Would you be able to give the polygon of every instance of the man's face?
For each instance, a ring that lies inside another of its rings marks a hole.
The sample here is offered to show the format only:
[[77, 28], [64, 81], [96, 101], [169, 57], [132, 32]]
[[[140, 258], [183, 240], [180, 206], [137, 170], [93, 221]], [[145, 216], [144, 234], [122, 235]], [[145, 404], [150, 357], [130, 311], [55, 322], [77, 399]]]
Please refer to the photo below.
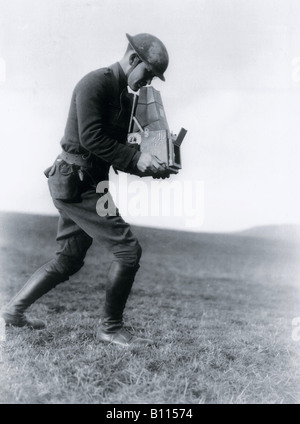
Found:
[[133, 69], [129, 76], [127, 81], [128, 85], [133, 91], [137, 91], [142, 87], [151, 84], [152, 80], [155, 76], [152, 72], [147, 69], [145, 63], [141, 62]]

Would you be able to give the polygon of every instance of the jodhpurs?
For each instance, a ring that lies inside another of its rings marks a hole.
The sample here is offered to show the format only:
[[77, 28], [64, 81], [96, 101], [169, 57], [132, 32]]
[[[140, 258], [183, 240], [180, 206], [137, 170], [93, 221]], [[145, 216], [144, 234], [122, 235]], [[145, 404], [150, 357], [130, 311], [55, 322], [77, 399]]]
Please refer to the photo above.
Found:
[[71, 275], [75, 273], [83, 266], [86, 253], [94, 240], [102, 244], [114, 255], [114, 259], [129, 267], [136, 267], [139, 263], [142, 252], [141, 246], [136, 238], [131, 231], [130, 225], [124, 221], [117, 210], [117, 216], [99, 216], [96, 210], [96, 205], [100, 195], [92, 188], [82, 194], [82, 200], [78, 202], [70, 203], [54, 199], [54, 204], [60, 213], [56, 238], [59, 248], [56, 253], [56, 257], [47, 266], [48, 270], [60, 273], [66, 275], [66, 279]]

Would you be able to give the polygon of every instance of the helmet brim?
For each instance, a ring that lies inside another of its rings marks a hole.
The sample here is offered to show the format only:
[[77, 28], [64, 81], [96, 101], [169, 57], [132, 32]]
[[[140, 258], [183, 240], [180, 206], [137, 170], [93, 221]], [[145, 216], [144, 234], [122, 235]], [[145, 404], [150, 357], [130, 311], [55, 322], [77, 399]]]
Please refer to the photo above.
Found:
[[135, 42], [134, 43], [133, 37], [126, 33], [126, 36], [129, 42], [132, 47], [136, 52], [142, 61], [144, 62], [154, 75], [161, 79], [163, 81], [165, 81], [165, 79], [164, 75], [157, 71], [153, 65], [147, 61], [147, 60], [143, 53], [138, 47]]

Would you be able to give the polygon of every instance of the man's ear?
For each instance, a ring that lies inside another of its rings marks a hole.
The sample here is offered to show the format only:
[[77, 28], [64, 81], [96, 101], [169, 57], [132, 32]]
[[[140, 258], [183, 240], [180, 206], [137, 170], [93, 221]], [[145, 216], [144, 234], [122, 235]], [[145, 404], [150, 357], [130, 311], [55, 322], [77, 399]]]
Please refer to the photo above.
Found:
[[134, 67], [138, 65], [141, 61], [138, 55], [136, 54], [138, 53], [133, 52], [129, 57], [129, 62], [130, 66], [133, 66]]

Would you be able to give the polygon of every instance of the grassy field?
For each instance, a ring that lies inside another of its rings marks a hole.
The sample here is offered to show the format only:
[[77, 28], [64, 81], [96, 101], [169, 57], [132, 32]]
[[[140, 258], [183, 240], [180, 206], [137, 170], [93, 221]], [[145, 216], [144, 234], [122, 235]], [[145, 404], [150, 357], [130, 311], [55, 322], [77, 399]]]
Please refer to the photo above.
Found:
[[[95, 342], [95, 332], [104, 298], [105, 278], [111, 258], [101, 246], [93, 245], [88, 254], [85, 267], [68, 281], [52, 291], [31, 307], [30, 315], [47, 320], [47, 329], [39, 331], [26, 329], [8, 328], [0, 371], [0, 403], [39, 404], [150, 403], [207, 404], [300, 403], [300, 342], [292, 339], [292, 319], [300, 315], [299, 290], [299, 240], [294, 227], [271, 227], [232, 234], [199, 234], [141, 228], [133, 228], [144, 249], [141, 267], [126, 308], [126, 323], [138, 333], [155, 339], [156, 344], [150, 348], [125, 349]], [[1, 234], [0, 239], [1, 257], [0, 298], [2, 307], [25, 282], [35, 269], [50, 259], [55, 249], [56, 218], [16, 214], [0, 214]]]

